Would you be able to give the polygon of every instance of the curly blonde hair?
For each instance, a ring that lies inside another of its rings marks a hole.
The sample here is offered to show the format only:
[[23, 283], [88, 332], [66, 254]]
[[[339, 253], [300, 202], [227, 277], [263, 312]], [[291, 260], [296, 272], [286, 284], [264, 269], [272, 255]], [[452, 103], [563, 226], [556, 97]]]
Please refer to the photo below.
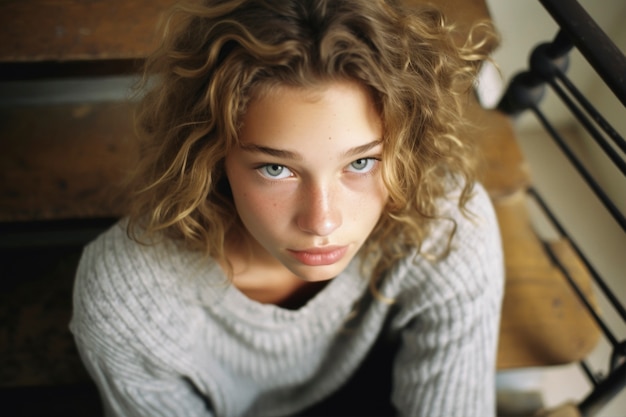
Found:
[[165, 26], [162, 44], [146, 62], [143, 86], [149, 88], [139, 104], [137, 115], [140, 144], [139, 157], [131, 183], [133, 192], [130, 204], [128, 230], [131, 237], [138, 239], [138, 232], [152, 234], [156, 232], [181, 241], [193, 250], [199, 250], [216, 259], [225, 261], [225, 236], [243, 226], [238, 219], [224, 171], [224, 157], [237, 145], [240, 122], [250, 100], [262, 89], [278, 86], [313, 88], [334, 81], [354, 81], [370, 92], [383, 123], [382, 177], [389, 193], [388, 204], [360, 253], [371, 269], [372, 285], [400, 258], [420, 247], [429, 230], [429, 223], [440, 217], [437, 200], [444, 196], [449, 178], [455, 178], [462, 190], [459, 204], [462, 209], [469, 198], [475, 177], [474, 146], [461, 138], [460, 132], [466, 123], [461, 111], [477, 72], [478, 65], [485, 57], [479, 50], [489, 39], [491, 31], [486, 30], [481, 37], [459, 45], [454, 39], [454, 27], [447, 24], [442, 14], [432, 7], [407, 7], [390, 0], [205, 0], [178, 4], [173, 10]]

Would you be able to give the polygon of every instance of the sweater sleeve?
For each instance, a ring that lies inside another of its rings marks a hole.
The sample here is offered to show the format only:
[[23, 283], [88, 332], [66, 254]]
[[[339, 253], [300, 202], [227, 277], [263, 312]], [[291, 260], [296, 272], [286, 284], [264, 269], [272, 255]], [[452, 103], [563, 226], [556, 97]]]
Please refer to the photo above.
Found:
[[426, 416], [487, 417], [495, 415], [495, 364], [504, 276], [501, 244], [497, 222], [490, 202], [483, 188], [479, 188], [469, 207], [473, 215], [470, 220], [458, 214], [453, 216], [457, 225], [450, 254], [441, 261], [433, 262], [420, 259], [413, 263], [407, 263], [408, 277], [419, 283], [403, 294], [401, 299], [405, 310], [401, 318], [401, 346], [394, 363], [394, 386], [392, 401], [402, 416]]
[[154, 375], [154, 371], [148, 371], [141, 369], [141, 364], [133, 361], [126, 361], [117, 356], [115, 366], [111, 366], [110, 359], [98, 352], [99, 349], [93, 350], [88, 347], [77, 339], [77, 344], [81, 358], [85, 366], [98, 388], [106, 417], [164, 417], [171, 416], [206, 417], [213, 416], [208, 406], [196, 392], [194, 388], [188, 380], [164, 375], [158, 376]]
[[[173, 416], [212, 416], [209, 400], [198, 392], [190, 377], [177, 371], [176, 357], [184, 357], [187, 350], [181, 336], [176, 344], [171, 341], [180, 333], [188, 333], [181, 319], [174, 315], [156, 281], [150, 277], [157, 274], [153, 257], [147, 257], [127, 240], [124, 233], [114, 229], [99, 238], [85, 249], [78, 267], [74, 288], [74, 309], [70, 327], [83, 363], [99, 389], [106, 416], [144, 417]], [[172, 333], [172, 329], [178, 329], [179, 333]]]

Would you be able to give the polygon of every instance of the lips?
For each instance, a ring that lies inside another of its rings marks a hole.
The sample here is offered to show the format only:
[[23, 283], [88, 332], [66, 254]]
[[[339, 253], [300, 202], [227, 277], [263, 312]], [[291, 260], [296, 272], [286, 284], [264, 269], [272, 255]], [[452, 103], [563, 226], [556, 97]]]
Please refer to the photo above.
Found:
[[328, 247], [312, 248], [301, 250], [289, 250], [293, 257], [303, 264], [310, 266], [316, 266], [331, 265], [341, 260], [348, 250], [348, 246], [326, 246]]

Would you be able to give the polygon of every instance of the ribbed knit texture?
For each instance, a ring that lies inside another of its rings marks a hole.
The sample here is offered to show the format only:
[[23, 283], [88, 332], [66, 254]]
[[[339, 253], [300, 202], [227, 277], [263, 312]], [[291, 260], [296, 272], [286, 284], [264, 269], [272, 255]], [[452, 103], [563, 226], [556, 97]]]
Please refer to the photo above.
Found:
[[[495, 414], [495, 358], [503, 280], [502, 253], [497, 224], [490, 202], [481, 186], [468, 206], [474, 216], [469, 220], [460, 214], [454, 202], [442, 203], [449, 216], [458, 222], [451, 254], [443, 260], [434, 263], [418, 255], [399, 262], [383, 281], [381, 293], [396, 300], [392, 305], [372, 297], [368, 289], [368, 277], [360, 276], [358, 259], [299, 310], [290, 310], [251, 301], [228, 282], [220, 268], [212, 261], [167, 241], [146, 247], [127, 238], [122, 221], [86, 247], [77, 272], [71, 329], [84, 362], [100, 389], [108, 416], [290, 416], [328, 397], [349, 379], [379, 337], [397, 337], [401, 345], [394, 360], [392, 399], [399, 416], [487, 417]], [[435, 251], [446, 245], [451, 222], [443, 220], [423, 247]]]

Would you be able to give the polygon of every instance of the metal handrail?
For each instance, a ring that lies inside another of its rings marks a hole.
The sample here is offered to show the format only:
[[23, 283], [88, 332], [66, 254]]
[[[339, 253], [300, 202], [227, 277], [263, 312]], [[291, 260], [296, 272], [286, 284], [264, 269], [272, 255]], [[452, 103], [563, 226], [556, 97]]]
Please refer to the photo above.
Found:
[[626, 57], [586, 11], [576, 0], [539, 0], [555, 21], [576, 47], [622, 103], [626, 106], [626, 65]]

